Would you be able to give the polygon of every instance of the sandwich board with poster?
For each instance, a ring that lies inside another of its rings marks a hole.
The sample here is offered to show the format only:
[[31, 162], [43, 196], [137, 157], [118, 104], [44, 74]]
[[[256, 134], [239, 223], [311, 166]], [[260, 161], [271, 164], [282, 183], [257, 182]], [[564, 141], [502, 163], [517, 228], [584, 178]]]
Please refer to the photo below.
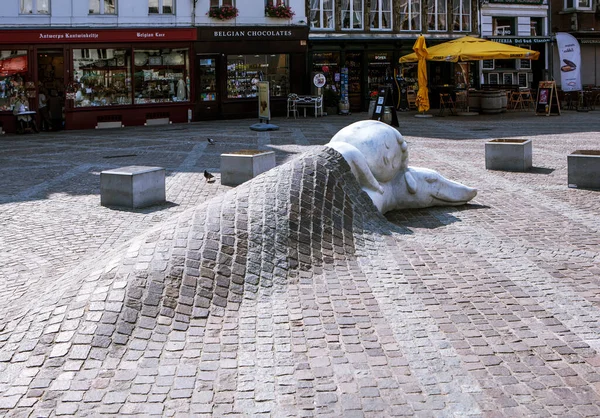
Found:
[[539, 83], [535, 109], [536, 115], [560, 115], [560, 106], [555, 81], [540, 81]]

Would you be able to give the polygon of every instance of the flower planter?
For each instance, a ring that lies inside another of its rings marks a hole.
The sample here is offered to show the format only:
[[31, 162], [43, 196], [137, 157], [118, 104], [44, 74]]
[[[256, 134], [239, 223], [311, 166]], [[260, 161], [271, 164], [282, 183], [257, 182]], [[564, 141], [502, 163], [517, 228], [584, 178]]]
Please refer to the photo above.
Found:
[[532, 165], [532, 141], [529, 139], [495, 139], [485, 143], [485, 159], [486, 169], [492, 170], [515, 171], [527, 171], [531, 169]]
[[226, 154], [221, 154], [221, 161], [220, 165], [221, 175], [221, 184], [229, 186], [236, 186], [245, 182], [264, 172], [274, 168], [276, 164], [275, 155], [274, 151], [248, 150], [243, 150], [232, 153]]
[[600, 150], [578, 150], [568, 155], [568, 187], [575, 188], [600, 189]]

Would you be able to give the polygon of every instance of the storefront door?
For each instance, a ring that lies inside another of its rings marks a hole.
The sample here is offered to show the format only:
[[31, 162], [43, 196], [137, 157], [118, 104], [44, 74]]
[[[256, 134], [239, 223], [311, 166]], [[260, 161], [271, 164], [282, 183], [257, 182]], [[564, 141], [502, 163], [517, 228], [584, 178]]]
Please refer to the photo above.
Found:
[[[64, 94], [65, 90], [65, 54], [63, 49], [45, 49], [37, 48], [37, 71], [38, 91], [37, 106], [40, 107], [39, 98], [40, 92], [45, 95], [47, 102], [46, 114], [39, 112], [39, 117], [51, 121], [51, 127], [55, 130], [62, 129], [64, 125], [63, 111], [65, 98]], [[44, 128], [47, 123], [38, 120], [40, 128]]]
[[196, 111], [195, 119], [200, 120], [210, 120], [218, 118], [219, 112], [219, 95], [217, 71], [218, 65], [219, 55], [215, 54], [197, 54], [196, 71]]

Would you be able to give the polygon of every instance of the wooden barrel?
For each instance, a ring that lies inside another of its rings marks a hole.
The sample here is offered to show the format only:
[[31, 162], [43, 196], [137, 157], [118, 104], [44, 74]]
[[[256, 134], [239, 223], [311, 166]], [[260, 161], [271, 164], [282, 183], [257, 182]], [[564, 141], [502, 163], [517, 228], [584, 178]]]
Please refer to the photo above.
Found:
[[481, 91], [481, 112], [483, 113], [490, 114], [501, 113], [503, 104], [506, 109], [506, 95], [504, 91], [500, 90], [490, 90], [488, 91]]
[[481, 108], [481, 102], [480, 104], [481, 96], [481, 91], [473, 90], [472, 90], [468, 92], [468, 105], [469, 111], [474, 112], [480, 112]]

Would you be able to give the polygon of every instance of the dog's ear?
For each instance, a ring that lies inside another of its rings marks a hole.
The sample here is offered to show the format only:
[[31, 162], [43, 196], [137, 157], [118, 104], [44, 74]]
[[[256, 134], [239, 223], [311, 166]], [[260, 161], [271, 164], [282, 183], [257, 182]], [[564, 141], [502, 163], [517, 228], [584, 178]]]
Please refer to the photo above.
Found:
[[407, 171], [404, 173], [406, 182], [407, 188], [410, 194], [416, 194], [418, 186], [417, 187], [417, 182], [414, 177], [410, 172], [411, 171]]

